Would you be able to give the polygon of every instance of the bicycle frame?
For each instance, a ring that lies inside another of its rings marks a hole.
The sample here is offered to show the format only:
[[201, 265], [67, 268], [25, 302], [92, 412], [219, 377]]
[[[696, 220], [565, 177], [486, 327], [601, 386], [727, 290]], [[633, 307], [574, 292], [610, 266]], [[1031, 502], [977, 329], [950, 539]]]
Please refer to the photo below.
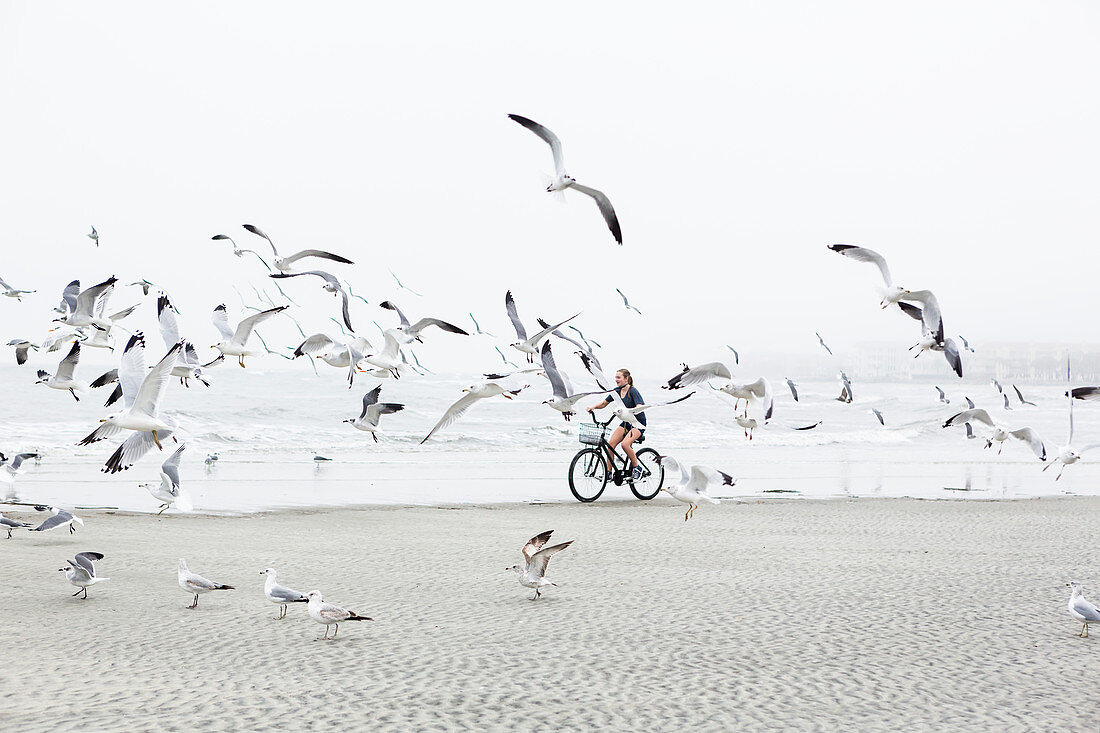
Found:
[[[611, 470], [619, 472], [628, 475], [629, 460], [625, 453], [621, 454], [613, 447], [609, 443], [605, 437], [601, 437], [600, 443], [597, 446], [601, 453], [609, 458], [610, 462]], [[600, 422], [593, 413], [592, 416], [593, 422], [605, 429], [615, 418], [615, 416], [610, 417], [607, 421]]]

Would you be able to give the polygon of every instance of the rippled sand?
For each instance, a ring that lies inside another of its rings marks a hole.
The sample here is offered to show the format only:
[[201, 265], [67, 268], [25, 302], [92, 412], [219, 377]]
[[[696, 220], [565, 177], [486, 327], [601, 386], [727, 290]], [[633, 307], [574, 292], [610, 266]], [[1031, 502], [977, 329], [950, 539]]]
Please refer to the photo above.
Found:
[[[1100, 599], [1100, 499], [1075, 498], [1004, 502], [884, 500], [772, 501], [704, 507], [686, 524], [680, 506], [663, 497], [653, 502], [309, 511], [226, 517], [85, 514], [87, 526], [76, 533], [19, 534], [0, 543], [0, 627], [5, 631], [0, 680], [5, 728], [25, 730], [238, 730], [319, 724], [354, 730], [548, 729], [845, 730], [1097, 730], [1100, 631], [1084, 640], [1065, 610], [1068, 579], [1082, 580], [1091, 599]], [[281, 581], [373, 617], [376, 621], [342, 624], [337, 642], [314, 641], [324, 631], [296, 604], [284, 622], [262, 594], [261, 569], [276, 566]], [[553, 527], [556, 540], [577, 539], [550, 564], [550, 577], [561, 585], [537, 602], [505, 571], [529, 536]], [[58, 570], [76, 551], [101, 551], [100, 575], [111, 577], [80, 601]], [[179, 556], [196, 572], [239, 589], [202, 596], [197, 611], [175, 583]]]

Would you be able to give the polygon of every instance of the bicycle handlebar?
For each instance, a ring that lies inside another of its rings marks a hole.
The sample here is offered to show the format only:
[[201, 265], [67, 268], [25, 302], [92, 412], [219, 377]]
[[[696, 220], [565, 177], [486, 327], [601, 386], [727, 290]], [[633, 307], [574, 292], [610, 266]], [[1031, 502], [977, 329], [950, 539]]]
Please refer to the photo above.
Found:
[[595, 412], [591, 412], [590, 415], [594, 423], [602, 427], [606, 427], [615, 419], [615, 415], [613, 414], [605, 421], [601, 423], [596, 416]]

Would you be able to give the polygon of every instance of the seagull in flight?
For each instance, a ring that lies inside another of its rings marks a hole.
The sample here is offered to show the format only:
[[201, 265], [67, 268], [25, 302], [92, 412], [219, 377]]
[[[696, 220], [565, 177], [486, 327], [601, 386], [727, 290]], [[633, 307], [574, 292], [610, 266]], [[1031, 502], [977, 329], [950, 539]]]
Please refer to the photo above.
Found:
[[420, 340], [420, 335], [426, 328], [434, 326], [446, 332], [462, 335], [470, 335], [467, 331], [448, 322], [439, 319], [425, 317], [412, 324], [396, 305], [387, 300], [380, 303], [380, 307], [396, 312], [400, 321], [400, 326], [394, 330], [403, 346]]
[[541, 356], [541, 363], [546, 375], [550, 382], [553, 393], [553, 399], [542, 402], [562, 413], [565, 420], [569, 421], [572, 415], [576, 414], [574, 409], [576, 402], [585, 397], [597, 394], [603, 394], [603, 390], [569, 394], [562, 373], [558, 371], [551, 349], [550, 341], [546, 341], [543, 345]]
[[1013, 384], [1012, 386], [1021, 404], [1024, 404], [1033, 406], [1037, 406], [1036, 403], [1026, 400], [1017, 386]]
[[486, 382], [463, 389], [466, 394], [453, 403], [427, 435], [419, 442], [422, 444], [438, 431], [445, 428], [463, 416], [474, 404], [480, 400], [500, 395], [510, 400], [520, 393], [524, 387], [514, 390], [509, 390], [495, 382]]
[[950, 399], [946, 397], [945, 393], [942, 389], [937, 386], [934, 386], [938, 394], [939, 401], [945, 404], [950, 404]]
[[979, 422], [993, 428], [993, 432], [986, 447], [990, 447], [994, 442], [999, 444], [998, 456], [1003, 449], [1004, 442], [1011, 437], [1026, 443], [1035, 455], [1041, 460], [1046, 461], [1046, 450], [1043, 442], [1038, 433], [1031, 428], [1026, 426], [1014, 430], [1000, 425], [993, 421], [988, 412], [981, 408], [961, 411], [943, 423], [944, 428], [956, 426], [971, 422]]
[[35, 290], [31, 290], [31, 291], [16, 289], [11, 286], [0, 277], [0, 286], [5, 290], [0, 295], [17, 299], [21, 302], [23, 295], [38, 292]]
[[469, 315], [475, 327], [474, 335], [486, 335], [494, 338], [494, 335], [488, 332], [483, 331], [471, 311], [468, 315]]
[[72, 281], [63, 289], [61, 301], [58, 306], [53, 309], [53, 311], [63, 315], [75, 311], [77, 299], [80, 291], [80, 281], [77, 279]]
[[731, 346], [727, 344], [725, 347], [733, 353], [735, 361], [735, 365], [739, 365], [739, 355], [737, 351]]
[[284, 272], [271, 274], [269, 277], [277, 279], [297, 277], [304, 275], [312, 275], [320, 277], [324, 282], [322, 289], [329, 293], [341, 295], [342, 305], [342, 316], [344, 324], [348, 330], [354, 332], [354, 329], [350, 321], [349, 306], [349, 296], [347, 291], [335, 276], [323, 271], [315, 270], [295, 273]]
[[833, 355], [833, 353], [826, 343], [824, 341], [819, 332], [815, 332], [820, 344], [826, 351], [829, 355]]
[[545, 546], [554, 530], [548, 530], [528, 540], [521, 550], [524, 560], [524, 565], [513, 565], [505, 570], [517, 573], [521, 586], [535, 589], [535, 594], [531, 600], [537, 600], [540, 596], [542, 588], [548, 586], [557, 586], [545, 578], [549, 560], [554, 555], [570, 546], [574, 540], [569, 541], [548, 547]]
[[156, 499], [163, 503], [156, 515], [158, 516], [168, 509], [171, 505], [181, 498], [180, 478], [179, 471], [181, 457], [186, 445], [181, 445], [161, 466], [160, 484], [150, 483], [139, 484], [139, 488], [144, 488]]
[[967, 339], [959, 334], [959, 338], [962, 343], [965, 350], [975, 354], [975, 351], [969, 344]]
[[618, 288], [615, 288], [616, 292], [619, 294], [623, 301], [623, 303], [626, 308], [635, 312], [639, 315], [642, 315], [642, 312], [637, 308], [629, 303], [626, 295]]
[[381, 415], [388, 414], [393, 414], [404, 409], [405, 405], [398, 403], [379, 403], [378, 401], [382, 387], [379, 385], [364, 395], [361, 414], [356, 419], [346, 419], [342, 422], [350, 423], [357, 429], [370, 433], [377, 444], [377, 430]]
[[238, 247], [233, 239], [227, 235], [221, 234], [217, 234], [210, 238], [213, 240], [228, 240], [233, 248], [233, 253], [236, 257], [240, 258], [247, 253], [254, 255], [265, 267], [270, 273], [271, 267], [261, 255], [252, 249], [242, 248]]
[[790, 391], [795, 402], [799, 401], [798, 393], [796, 388], [797, 386], [789, 377], [783, 377]]
[[545, 328], [534, 336], [529, 338], [522, 322], [519, 318], [516, 305], [510, 290], [506, 294], [506, 309], [509, 317], [515, 329], [519, 341], [509, 345], [527, 355], [527, 361], [533, 363], [534, 355], [538, 354], [541, 342], [557, 329], [580, 315], [580, 312], [559, 323]]
[[11, 539], [13, 530], [16, 528], [28, 528], [32, 526], [31, 524], [16, 521], [0, 515], [0, 531], [5, 530], [7, 531], [7, 539]]
[[[871, 408], [871, 410], [880, 423], [880, 425], [885, 426], [884, 418], [881, 412], [875, 408]], [[969, 423], [968, 426], [969, 428]]]
[[953, 339], [944, 336], [943, 319], [937, 299], [931, 291], [923, 290], [919, 291], [907, 291], [901, 296], [903, 300], [921, 302], [921, 312], [922, 334], [921, 339], [909, 350], [918, 349], [915, 359], [926, 350], [943, 352], [946, 360], [953, 371], [961, 378], [963, 374], [961, 357], [958, 348]]
[[573, 178], [566, 174], [561, 144], [559, 138], [547, 128], [527, 118], [509, 113], [509, 118], [531, 131], [550, 146], [556, 173], [547, 188], [547, 192], [562, 192], [570, 188], [593, 198], [617, 244], [622, 245], [622, 236], [620, 226], [615, 211], [608, 197], [598, 190], [581, 185]]
[[419, 297], [422, 297], [422, 294], [408, 287], [403, 284], [392, 270], [388, 270], [395, 281], [399, 289], [405, 290]]
[[[1066, 444], [1060, 447], [1057, 455], [1049, 465], [1044, 467], [1044, 471], [1052, 465], [1059, 464], [1060, 468], [1055, 480], [1060, 478], [1065, 467], [1080, 461], [1085, 452], [1100, 447], [1100, 443], [1092, 443], [1079, 448], [1073, 448], [1074, 433], [1073, 400], [1077, 399], [1089, 401], [1095, 401], [1100, 400], [1100, 388], [1094, 387], [1083, 387], [1070, 390], [1066, 392], [1068, 412], [1068, 430]], [[1070, 377], [1068, 363], [1067, 365], [1067, 382]]]
[[276, 247], [268, 235], [254, 225], [244, 224], [243, 226], [246, 230], [263, 238], [271, 245], [274, 256], [273, 264], [280, 272], [287, 273], [292, 272], [292, 266], [296, 261], [309, 257], [321, 258], [344, 264], [354, 264], [350, 259], [325, 251], [312, 249], [302, 250], [286, 257], [280, 257]]
[[494, 348], [501, 357], [504, 363], [510, 365], [514, 367], [519, 368], [519, 366], [507, 358], [498, 346], [494, 346]]
[[176, 344], [182, 342], [183, 346], [178, 353], [177, 361], [171, 372], [171, 376], [178, 378], [185, 387], [189, 387], [189, 379], [195, 379], [208, 387], [212, 386], [204, 376], [202, 371], [204, 367], [192, 342], [183, 340], [180, 335], [176, 312], [166, 295], [162, 293], [157, 300], [158, 326], [166, 348], [170, 349]]
[[75, 378], [74, 373], [80, 358], [81, 350], [81, 342], [74, 342], [69, 352], [60, 362], [55, 375], [50, 374], [44, 370], [38, 370], [36, 384], [44, 384], [53, 389], [69, 391], [77, 402], [81, 401], [77, 393], [85, 394], [89, 391], [90, 385]]
[[94, 226], [91, 226], [91, 232], [88, 234], [86, 236], [94, 241], [97, 247], [99, 247], [99, 236]]
[[905, 289], [894, 284], [891, 275], [889, 268], [884, 257], [876, 251], [863, 247], [841, 244], [828, 245], [830, 250], [856, 261], [872, 263], [878, 268], [885, 284], [885, 289], [880, 305], [885, 308], [898, 303], [902, 296], [909, 292]]
[[74, 597], [83, 593], [83, 599], [87, 599], [87, 588], [95, 583], [109, 580], [109, 578], [98, 577], [93, 563], [104, 558], [103, 554], [96, 552], [82, 552], [75, 555], [74, 560], [68, 560], [69, 568], [59, 568], [59, 572], [65, 572], [68, 580], [71, 584], [81, 589], [72, 595]]
[[37, 527], [30, 530], [36, 532], [46, 531], [63, 526], [68, 526], [70, 535], [76, 532], [74, 524], [80, 524], [83, 528], [84, 524], [82, 519], [63, 509], [46, 506], [36, 505], [34, 510], [44, 512], [51, 512], [52, 516]]
[[733, 486], [737, 480], [725, 473], [707, 466], [699, 465], [686, 466], [680, 463], [674, 458], [666, 455], [658, 459], [661, 466], [666, 468], [672, 473], [680, 472], [679, 482], [674, 485], [671, 481], [660, 489], [674, 498], [688, 505], [684, 518], [685, 522], [692, 517], [702, 501], [716, 505], [720, 503], [719, 499], [709, 496], [706, 492], [710, 484]]
[[223, 356], [237, 356], [240, 367], [245, 368], [244, 356], [254, 356], [260, 353], [246, 349], [247, 342], [254, 328], [260, 323], [289, 308], [289, 306], [280, 306], [256, 313], [241, 320], [235, 330], [230, 328], [226, 306], [222, 304], [214, 308], [212, 322], [224, 339], [211, 347], [219, 350]]

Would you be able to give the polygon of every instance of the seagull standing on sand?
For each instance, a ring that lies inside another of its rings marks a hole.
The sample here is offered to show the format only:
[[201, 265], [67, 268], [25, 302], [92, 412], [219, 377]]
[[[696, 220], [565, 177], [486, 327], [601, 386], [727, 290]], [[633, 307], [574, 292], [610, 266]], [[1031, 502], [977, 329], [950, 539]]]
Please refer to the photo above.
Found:
[[486, 382], [481, 384], [462, 389], [466, 394], [451, 405], [436, 424], [420, 443], [422, 444], [438, 431], [447, 427], [465, 414], [471, 406], [480, 400], [495, 396], [500, 395], [510, 400], [520, 393], [524, 387], [514, 390], [508, 390], [494, 382]]
[[550, 146], [555, 170], [554, 175], [546, 190], [553, 193], [563, 192], [570, 188], [593, 198], [617, 244], [622, 245], [622, 236], [620, 226], [614, 209], [608, 197], [600, 191], [580, 185], [576, 180], [566, 174], [561, 143], [558, 137], [547, 128], [527, 118], [509, 113], [509, 118], [531, 131]]
[[159, 484], [153, 483], [143, 483], [138, 486], [145, 489], [156, 499], [163, 503], [157, 514], [158, 516], [168, 509], [173, 503], [180, 499], [181, 495], [179, 469], [181, 456], [186, 446], [182, 445], [161, 465], [161, 479]]
[[284, 273], [291, 273], [293, 263], [303, 258], [312, 257], [325, 259], [344, 264], [354, 264], [350, 259], [325, 251], [310, 249], [300, 251], [287, 257], [280, 257], [276, 247], [268, 235], [253, 225], [246, 224], [242, 225], [246, 230], [263, 238], [271, 245], [275, 259], [273, 263], [276, 269]]
[[540, 596], [542, 588], [548, 586], [557, 586], [545, 578], [548, 562], [553, 555], [565, 549], [572, 544], [573, 540], [549, 547], [544, 547], [554, 530], [548, 530], [528, 540], [521, 550], [524, 558], [524, 565], [513, 565], [505, 570], [517, 573], [521, 586], [535, 589], [535, 594], [531, 600], [537, 600]]
[[393, 414], [404, 409], [405, 405], [398, 403], [378, 403], [381, 389], [381, 384], [363, 396], [362, 411], [358, 418], [352, 419], [345, 419], [344, 422], [350, 423], [357, 429], [370, 433], [377, 444], [377, 431], [381, 414]]
[[267, 599], [281, 607], [280, 616], [275, 620], [280, 620], [286, 617], [289, 603], [309, 602], [308, 596], [277, 583], [276, 570], [272, 568], [268, 568], [259, 575], [266, 575], [264, 592]]
[[53, 515], [41, 524], [30, 531], [40, 532], [49, 530], [64, 526], [68, 526], [70, 535], [76, 532], [74, 524], [80, 524], [83, 528], [84, 524], [82, 519], [65, 510], [58, 508], [38, 505], [34, 507], [36, 511], [49, 511]]
[[1092, 603], [1084, 598], [1081, 583], [1072, 581], [1066, 585], [1071, 588], [1071, 595], [1066, 608], [1074, 618], [1083, 623], [1083, 627], [1077, 636], [1088, 638], [1088, 628], [1090, 624], [1100, 624], [1100, 610]]
[[233, 590], [234, 586], [217, 583], [194, 573], [189, 570], [185, 561], [181, 558], [178, 564], [178, 583], [181, 589], [188, 593], [194, 594], [193, 604], [184, 608], [193, 609], [197, 608], [199, 595], [217, 590]]
[[72, 595], [74, 597], [83, 593], [83, 599], [87, 599], [87, 588], [95, 583], [109, 580], [109, 578], [98, 577], [93, 563], [104, 558], [103, 554], [96, 552], [83, 552], [75, 555], [75, 559], [67, 561], [70, 567], [66, 568], [59, 568], [59, 572], [66, 572], [66, 577], [71, 584], [81, 589]]
[[372, 618], [360, 615], [353, 611], [323, 601], [322, 595], [319, 590], [312, 590], [308, 595], [307, 611], [310, 618], [319, 623], [326, 625], [325, 635], [316, 640], [328, 640], [328, 626], [334, 624], [335, 628], [331, 640], [335, 640], [338, 633], [339, 623], [347, 621], [373, 621]]
[[240, 367], [245, 368], [244, 356], [255, 356], [262, 352], [248, 350], [246, 344], [254, 328], [260, 323], [289, 308], [289, 306], [279, 306], [252, 315], [241, 320], [235, 330], [231, 329], [229, 325], [226, 306], [222, 304], [214, 308], [212, 322], [224, 339], [211, 347], [219, 350], [223, 356], [237, 356]]
[[733, 486], [737, 480], [728, 474], [706, 466], [699, 465], [685, 466], [670, 456], [662, 456], [658, 459], [661, 466], [667, 468], [671, 473], [680, 472], [680, 483], [664, 486], [660, 489], [679, 501], [689, 505], [684, 517], [685, 521], [692, 517], [702, 501], [717, 505], [721, 501], [706, 494], [707, 487], [712, 484]]

